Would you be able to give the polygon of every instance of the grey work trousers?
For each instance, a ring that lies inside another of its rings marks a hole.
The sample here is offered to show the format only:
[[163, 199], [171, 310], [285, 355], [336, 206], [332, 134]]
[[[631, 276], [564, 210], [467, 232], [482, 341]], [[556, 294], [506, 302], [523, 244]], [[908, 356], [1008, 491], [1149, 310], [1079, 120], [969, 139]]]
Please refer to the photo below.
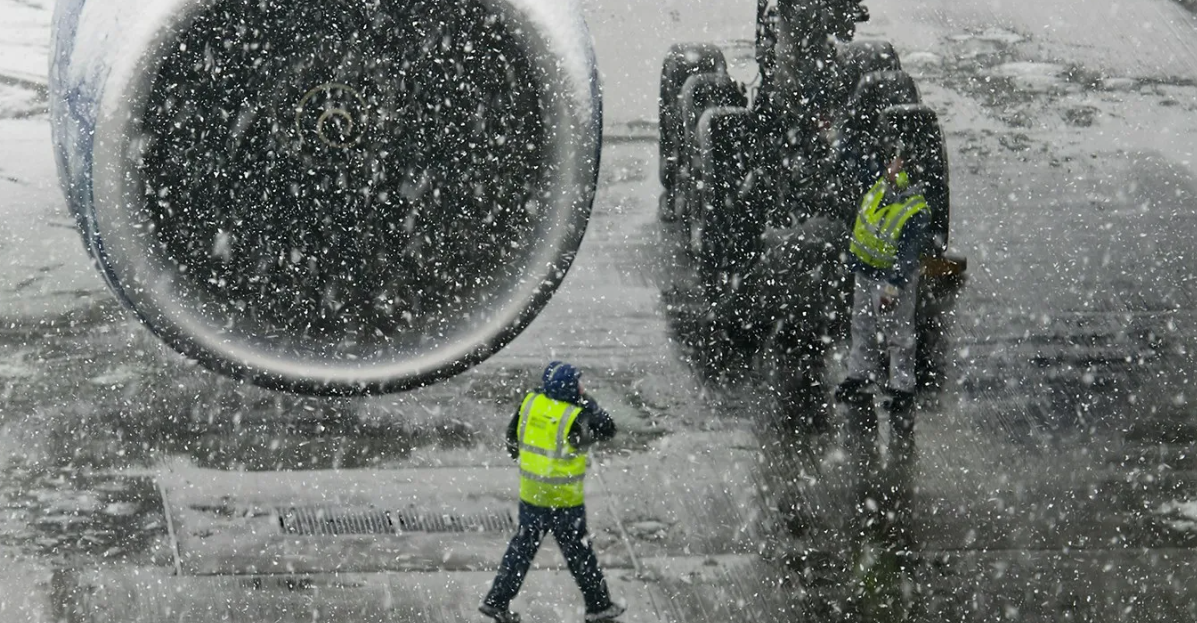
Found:
[[918, 286], [917, 271], [898, 295], [895, 306], [884, 312], [880, 310], [880, 299], [886, 281], [856, 273], [851, 326], [851, 348], [848, 359], [848, 376], [855, 379], [877, 381], [880, 385], [879, 368], [882, 353], [889, 355], [888, 389], [912, 394], [916, 386], [915, 367], [917, 346], [915, 320]]

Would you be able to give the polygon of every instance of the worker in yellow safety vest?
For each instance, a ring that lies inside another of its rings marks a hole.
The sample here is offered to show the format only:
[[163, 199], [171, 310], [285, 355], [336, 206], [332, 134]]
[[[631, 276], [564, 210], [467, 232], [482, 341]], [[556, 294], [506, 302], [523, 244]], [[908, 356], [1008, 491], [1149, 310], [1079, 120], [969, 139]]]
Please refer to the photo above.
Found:
[[519, 615], [509, 610], [509, 604], [517, 594], [545, 535], [552, 532], [583, 595], [587, 621], [608, 621], [624, 613], [625, 606], [612, 600], [587, 532], [583, 485], [587, 464], [587, 449], [594, 443], [611, 439], [616, 431], [614, 420], [581, 388], [581, 371], [567, 363], [553, 361], [543, 372], [541, 390], [528, 393], [510, 422], [507, 433], [508, 452], [519, 462], [520, 478], [519, 526], [506, 551], [491, 589], [484, 599], [479, 611], [501, 623], [519, 623]]
[[[931, 215], [919, 178], [921, 157], [893, 132], [883, 140], [883, 162], [888, 165], [862, 199], [858, 209], [851, 241], [849, 259], [855, 279], [847, 378], [837, 387], [836, 396], [840, 402], [860, 407], [853, 412], [872, 421], [860, 424], [876, 428], [876, 417], [871, 407], [872, 396], [865, 391], [868, 384], [875, 383], [890, 394], [890, 420], [893, 435], [903, 440], [913, 433], [913, 406], [916, 383], [915, 370], [917, 345], [915, 320], [921, 258], [929, 242]], [[888, 355], [888, 378], [879, 378], [879, 363], [883, 354]]]

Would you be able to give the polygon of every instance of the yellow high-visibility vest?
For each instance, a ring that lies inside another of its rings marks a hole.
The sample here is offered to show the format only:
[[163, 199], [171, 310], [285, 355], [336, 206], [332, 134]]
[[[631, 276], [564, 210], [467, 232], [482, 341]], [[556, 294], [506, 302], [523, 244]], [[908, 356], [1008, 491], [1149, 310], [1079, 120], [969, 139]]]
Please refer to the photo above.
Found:
[[542, 394], [534, 392], [528, 394], [522, 403], [518, 428], [520, 480], [520, 496], [522, 501], [539, 507], [564, 508], [580, 506], [584, 504], [583, 483], [587, 465], [586, 453], [569, 444], [567, 434], [582, 409], [576, 405], [552, 399]]
[[889, 186], [883, 177], [865, 194], [858, 211], [850, 249], [854, 255], [867, 265], [884, 270], [892, 268], [897, 260], [897, 247], [903, 227], [912, 216], [928, 207], [922, 194], [914, 194], [899, 202], [882, 205]]

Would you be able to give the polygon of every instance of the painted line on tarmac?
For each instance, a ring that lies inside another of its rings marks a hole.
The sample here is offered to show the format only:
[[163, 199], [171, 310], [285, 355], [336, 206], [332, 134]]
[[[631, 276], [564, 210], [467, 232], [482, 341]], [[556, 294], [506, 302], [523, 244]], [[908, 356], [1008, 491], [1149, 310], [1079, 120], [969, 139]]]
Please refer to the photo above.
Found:
[[[633, 548], [632, 543], [623, 521], [617, 512], [613, 502], [611, 491], [602, 475], [601, 469], [595, 469], [594, 473], [603, 489], [608, 493], [607, 500], [608, 509], [619, 530], [623, 542], [627, 550], [637, 578], [645, 578], [643, 568]], [[661, 619], [661, 613], [653, 595], [653, 591], [647, 591], [650, 603], [659, 622]]]
[[172, 549], [172, 555], [174, 562], [175, 576], [183, 576], [179, 547], [179, 543], [167, 497], [167, 492], [161, 480], [155, 478], [155, 482], [161, 499], [167, 530]]

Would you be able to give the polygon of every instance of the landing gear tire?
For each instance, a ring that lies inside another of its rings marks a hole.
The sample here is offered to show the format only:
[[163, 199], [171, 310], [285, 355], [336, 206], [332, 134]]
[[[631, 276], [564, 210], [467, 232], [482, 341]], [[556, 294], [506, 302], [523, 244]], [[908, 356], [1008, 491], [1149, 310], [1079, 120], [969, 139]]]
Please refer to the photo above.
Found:
[[659, 110], [659, 177], [663, 190], [659, 203], [659, 217], [662, 221], [671, 222], [677, 218], [674, 208], [674, 192], [681, 142], [681, 97], [683, 87], [690, 76], [708, 73], [726, 74], [726, 61], [720, 48], [713, 44], [705, 43], [681, 43], [672, 45], [663, 62], [660, 79]]
[[842, 208], [841, 218], [848, 222], [854, 217], [856, 204], [867, 188], [862, 171], [879, 170], [885, 165], [877, 162], [880, 122], [882, 112], [891, 106], [920, 103], [920, 96], [914, 80], [908, 73], [897, 70], [867, 72], [859, 79], [846, 103], [843, 115], [838, 119], [836, 128], [838, 137], [836, 161], [840, 183], [837, 193], [839, 198], [837, 202]]
[[696, 200], [690, 212], [690, 247], [708, 293], [717, 293], [736, 282], [745, 268], [751, 264], [751, 257], [755, 251], [755, 239], [761, 226], [753, 216], [751, 144], [754, 135], [752, 113], [743, 107], [715, 107], [703, 113], [696, 131]]
[[929, 254], [938, 257], [943, 256], [948, 246], [951, 215], [948, 163], [942, 128], [935, 111], [922, 104], [905, 104], [889, 107], [882, 112], [880, 124], [884, 127], [894, 127], [903, 137], [909, 153], [907, 167], [913, 165], [921, 169], [919, 180], [924, 186], [923, 194], [931, 211], [930, 233], [932, 238], [932, 248]]
[[884, 41], [854, 41], [837, 46], [836, 59], [840, 74], [839, 86], [843, 98], [847, 97], [863, 76], [871, 72], [897, 70], [901, 69], [900, 59], [891, 43]]
[[726, 74], [709, 73], [690, 76], [683, 87], [680, 102], [681, 117], [679, 127], [680, 139], [673, 191], [673, 216], [684, 219], [688, 226], [700, 199], [698, 195], [702, 187], [701, 152], [697, 137], [698, 122], [707, 110], [720, 107], [745, 107], [747, 102], [740, 85]]

